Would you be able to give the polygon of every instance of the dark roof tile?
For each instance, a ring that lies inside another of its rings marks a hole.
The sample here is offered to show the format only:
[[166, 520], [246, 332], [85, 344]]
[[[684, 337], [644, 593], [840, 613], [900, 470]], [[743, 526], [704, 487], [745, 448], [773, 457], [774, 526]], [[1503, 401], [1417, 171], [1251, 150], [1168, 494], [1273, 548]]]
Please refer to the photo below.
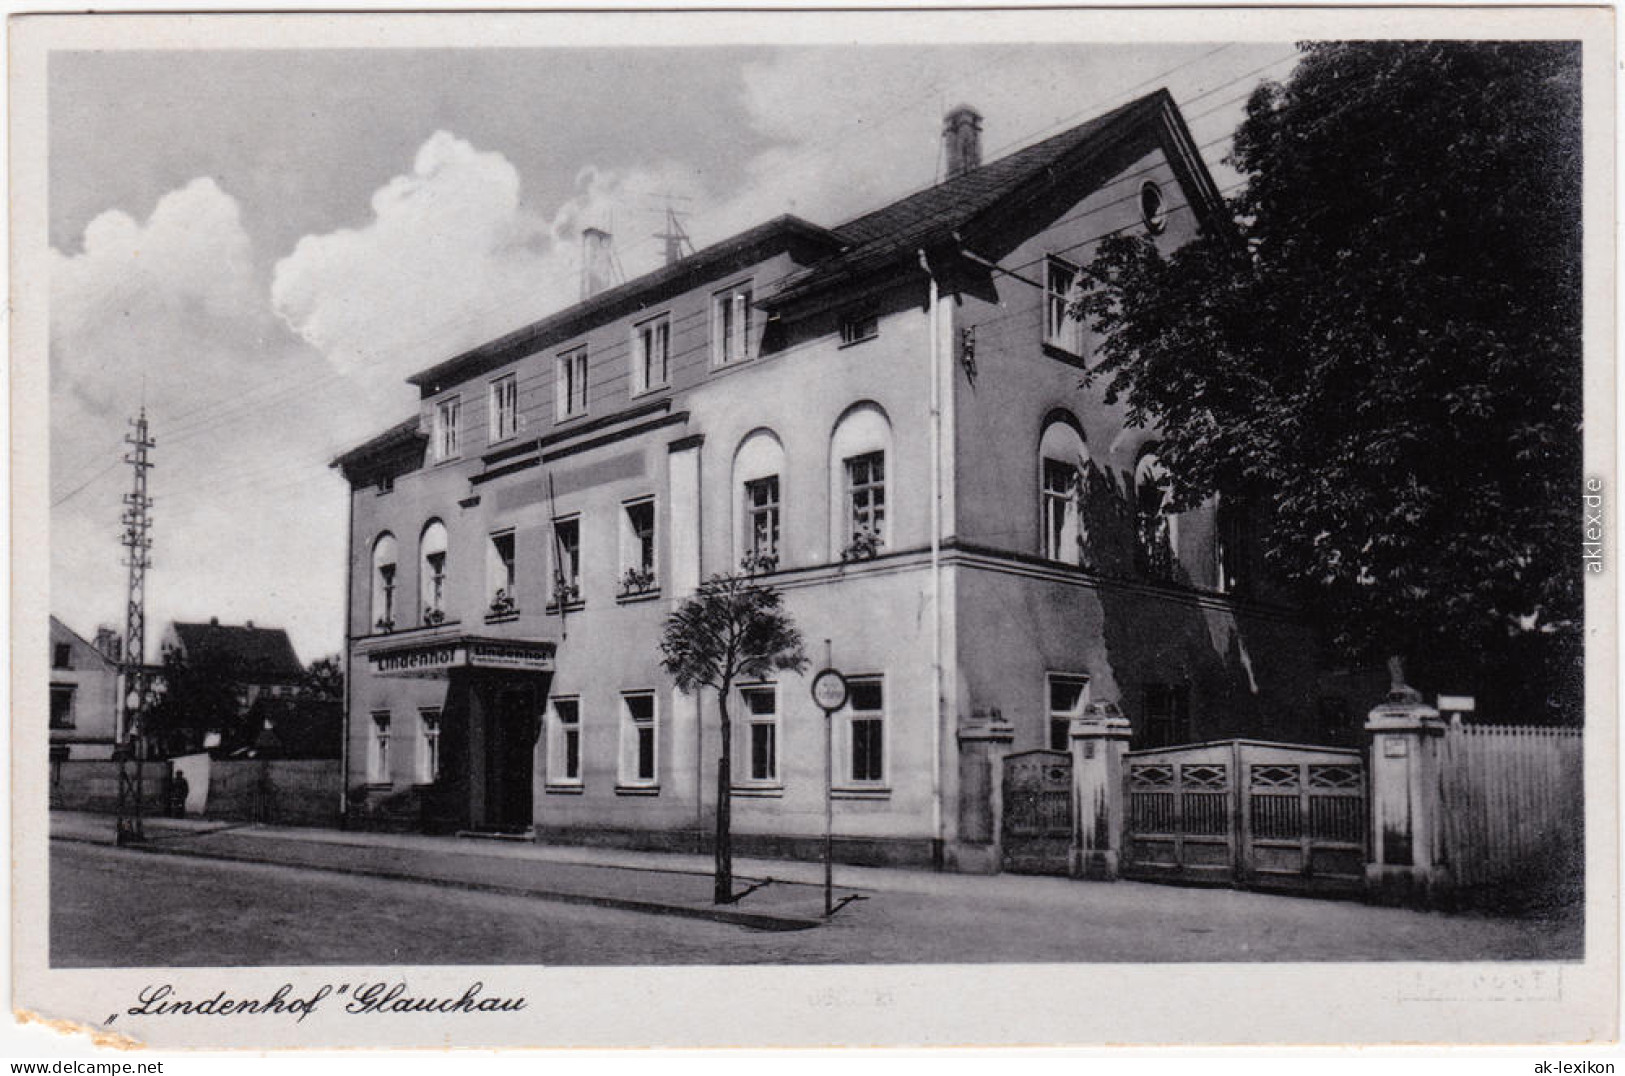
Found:
[[229, 666], [235, 677], [251, 683], [291, 683], [302, 679], [304, 672], [285, 630], [210, 623], [189, 623], [175, 622], [173, 626], [189, 663], [193, 665], [219, 663]]

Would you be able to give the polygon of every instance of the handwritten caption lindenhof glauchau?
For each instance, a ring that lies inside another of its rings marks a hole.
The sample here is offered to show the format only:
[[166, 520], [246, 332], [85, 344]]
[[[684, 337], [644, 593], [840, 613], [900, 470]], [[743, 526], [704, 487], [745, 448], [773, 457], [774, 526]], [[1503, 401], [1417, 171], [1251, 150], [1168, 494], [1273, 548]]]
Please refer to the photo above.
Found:
[[[512, 1013], [526, 1009], [525, 997], [486, 996], [483, 982], [470, 983], [459, 995], [432, 996], [412, 994], [405, 982], [389, 982], [323, 984], [305, 993], [297, 993], [292, 983], [284, 983], [267, 997], [234, 996], [222, 989], [211, 995], [181, 996], [171, 984], [150, 984], [138, 992], [137, 1003], [124, 1010], [123, 1016], [215, 1016], [288, 1015], [300, 1023], [332, 997], [347, 1015], [408, 1014]], [[112, 1024], [120, 1014], [114, 1012], [104, 1023]]]

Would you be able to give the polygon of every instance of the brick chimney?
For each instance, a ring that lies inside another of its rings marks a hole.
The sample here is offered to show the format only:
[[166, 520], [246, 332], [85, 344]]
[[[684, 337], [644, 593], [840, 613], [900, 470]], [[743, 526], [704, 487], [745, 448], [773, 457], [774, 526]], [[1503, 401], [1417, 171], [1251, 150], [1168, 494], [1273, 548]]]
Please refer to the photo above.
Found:
[[981, 152], [980, 137], [982, 117], [975, 109], [967, 105], [961, 105], [948, 112], [944, 119], [943, 135], [946, 165], [946, 178], [951, 179], [981, 166]]
[[616, 285], [620, 282], [614, 257], [611, 234], [603, 229], [588, 227], [582, 232], [581, 299], [585, 300]]

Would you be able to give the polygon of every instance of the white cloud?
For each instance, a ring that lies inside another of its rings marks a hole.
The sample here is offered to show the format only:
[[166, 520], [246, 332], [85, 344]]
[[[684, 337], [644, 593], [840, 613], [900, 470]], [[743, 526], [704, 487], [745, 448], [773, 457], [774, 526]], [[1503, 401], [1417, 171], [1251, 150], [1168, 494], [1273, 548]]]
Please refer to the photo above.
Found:
[[[343, 631], [332, 610], [342, 599], [341, 577], [294, 589], [288, 580], [309, 581], [311, 563], [338, 563], [343, 554], [343, 489], [323, 468], [320, 450], [338, 437], [357, 438], [360, 430], [334, 431], [351, 409], [325, 408], [348, 394], [319, 356], [289, 336], [271, 312], [237, 202], [210, 178], [201, 178], [163, 196], [145, 222], [111, 209], [87, 225], [80, 254], [51, 253], [51, 381], [52, 611], [86, 634], [102, 621], [123, 626], [124, 570], [117, 536], [130, 469], [122, 464], [126, 422], [145, 401], [158, 445], [153, 453], [154, 547], [148, 594], [149, 649], [170, 619], [212, 616], [289, 626], [302, 652]], [[362, 429], [378, 420], [357, 407]]]

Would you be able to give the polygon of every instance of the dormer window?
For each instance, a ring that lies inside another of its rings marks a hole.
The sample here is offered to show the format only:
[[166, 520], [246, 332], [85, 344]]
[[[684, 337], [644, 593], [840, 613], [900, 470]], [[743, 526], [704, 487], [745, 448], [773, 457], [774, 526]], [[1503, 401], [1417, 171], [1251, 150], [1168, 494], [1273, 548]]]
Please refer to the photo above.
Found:
[[840, 325], [841, 346], [848, 346], [874, 338], [878, 335], [878, 316], [871, 310], [849, 312], [843, 316]]
[[712, 347], [714, 364], [720, 366], [747, 359], [751, 354], [753, 321], [752, 300], [752, 289], [749, 283], [741, 283], [713, 295], [712, 322]]
[[566, 352], [557, 357], [557, 416], [559, 420], [587, 413], [588, 359], [587, 348], [583, 346]]
[[514, 436], [518, 430], [518, 388], [516, 375], [509, 374], [490, 382], [490, 440], [494, 443]]
[[435, 453], [438, 460], [447, 460], [457, 456], [460, 449], [460, 398], [454, 395], [440, 401], [436, 408], [434, 430]]
[[669, 376], [670, 334], [671, 324], [669, 315], [662, 315], [639, 324], [633, 328], [632, 349], [633, 370], [632, 391], [636, 394], [666, 386]]

